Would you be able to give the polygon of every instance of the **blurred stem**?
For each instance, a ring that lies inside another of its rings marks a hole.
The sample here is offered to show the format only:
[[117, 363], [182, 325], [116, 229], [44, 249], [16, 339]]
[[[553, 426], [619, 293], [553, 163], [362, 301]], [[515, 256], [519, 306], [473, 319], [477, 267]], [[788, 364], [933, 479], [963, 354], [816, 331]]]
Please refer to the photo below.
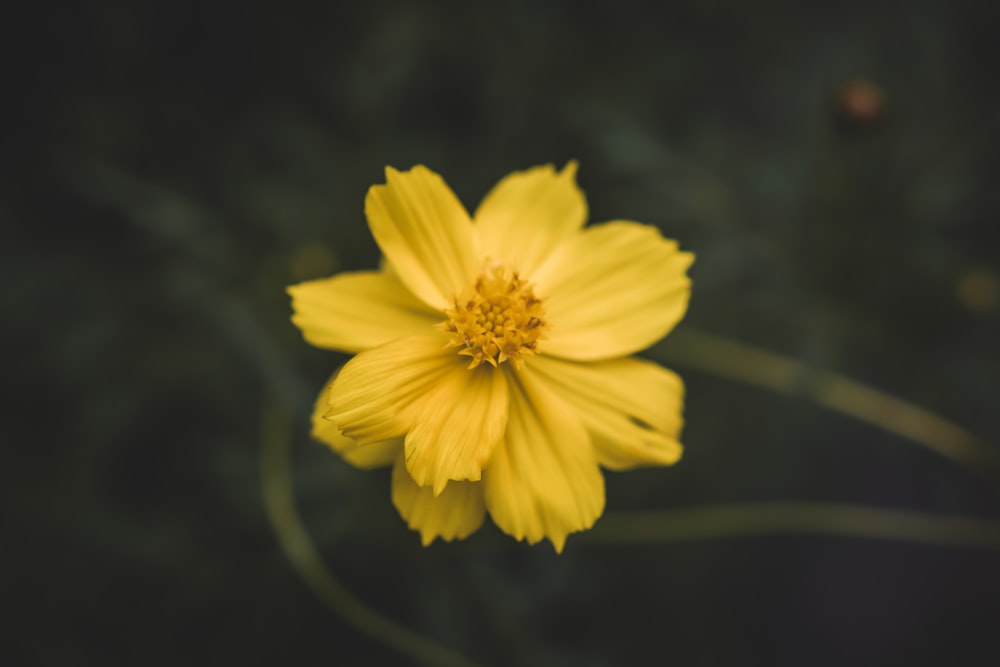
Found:
[[882, 509], [850, 504], [816, 503], [743, 503], [662, 511], [619, 513], [609, 513], [590, 531], [574, 537], [577, 544], [644, 544], [783, 533], [816, 534], [896, 540], [952, 547], [978, 548], [1000, 550], [1000, 521]]
[[[889, 539], [946, 546], [1000, 550], [1000, 521], [872, 508], [858, 505], [823, 503], [755, 503], [661, 511], [607, 514], [595, 528], [574, 538], [577, 544], [643, 544], [781, 533], [802, 533]], [[926, 410], [835, 373], [814, 370], [797, 361], [761, 349], [688, 329], [673, 334], [669, 346], [660, 348], [660, 356], [671, 363], [710, 372], [793, 396], [803, 395], [827, 407], [909, 439], [987, 478], [1000, 479], [1000, 456], [972, 434]], [[309, 589], [336, 614], [359, 631], [424, 665], [470, 667], [476, 664], [381, 615], [347, 590], [323, 563], [296, 510], [292, 488], [290, 458], [292, 429], [287, 413], [274, 401], [262, 411], [261, 473], [266, 510], [281, 547]]]
[[290, 455], [292, 442], [292, 429], [287, 413], [274, 401], [264, 407], [262, 418], [261, 471], [265, 506], [270, 521], [284, 552], [308, 588], [337, 615], [359, 631], [407, 656], [419, 664], [450, 667], [476, 667], [474, 663], [444, 647], [392, 621], [367, 605], [345, 588], [323, 563], [301, 520], [295, 506], [291, 481]]
[[665, 344], [658, 347], [659, 357], [674, 365], [691, 367], [793, 396], [804, 396], [828, 408], [908, 439], [945, 457], [986, 479], [1000, 482], [1000, 455], [971, 433], [931, 412], [837, 373], [816, 370], [790, 358], [720, 337], [685, 328], [673, 333]]

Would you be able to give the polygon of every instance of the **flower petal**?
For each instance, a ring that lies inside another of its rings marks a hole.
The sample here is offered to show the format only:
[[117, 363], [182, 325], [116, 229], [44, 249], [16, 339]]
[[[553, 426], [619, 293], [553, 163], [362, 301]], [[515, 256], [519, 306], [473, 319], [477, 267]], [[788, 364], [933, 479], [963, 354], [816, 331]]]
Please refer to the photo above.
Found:
[[487, 364], [471, 369], [463, 364], [453, 367], [450, 373], [444, 375], [415, 402], [412, 411], [413, 425], [405, 439], [405, 457], [408, 473], [419, 486], [431, 486], [435, 495], [440, 494], [450, 480], [480, 481], [483, 468], [503, 435], [508, 420], [508, 383], [504, 373]]
[[453, 349], [444, 349], [448, 339], [443, 335], [403, 338], [358, 354], [345, 365], [332, 384], [329, 397], [329, 409], [324, 416], [335, 422], [344, 435], [365, 445], [375, 442], [404, 436], [413, 424], [413, 406], [433, 388], [452, 372], [466, 369], [466, 365]]
[[510, 415], [504, 440], [496, 449], [483, 475], [486, 505], [494, 521], [505, 533], [533, 544], [544, 538], [550, 539], [558, 553], [562, 551], [567, 534], [589, 528], [603, 511], [605, 499], [603, 479], [586, 432], [574, 411], [559, 399], [527, 365], [514, 377], [512, 373]]
[[530, 275], [562, 240], [578, 231], [584, 224], [587, 214], [586, 199], [574, 180], [578, 164], [569, 162], [559, 174], [549, 165], [511, 174], [500, 181], [484, 199], [475, 213], [474, 220], [484, 254], [496, 259], [512, 263], [523, 275]]
[[307, 341], [318, 347], [350, 352], [357, 352], [373, 348], [400, 337], [425, 334], [431, 331], [431, 327], [442, 319], [442, 315], [430, 309], [410, 292], [396, 276], [385, 272], [370, 272], [341, 273], [331, 278], [306, 282], [288, 288], [294, 312], [292, 321], [302, 332]]
[[400, 451], [394, 466], [392, 477], [392, 501], [410, 528], [420, 532], [422, 544], [427, 547], [437, 536], [449, 542], [454, 539], [463, 539], [478, 529], [483, 522], [485, 515], [482, 484], [468, 482], [451, 482], [440, 495], [435, 495], [430, 487], [417, 485], [407, 472], [404, 457]]
[[420, 164], [405, 173], [391, 168], [386, 169], [387, 184], [373, 186], [369, 189], [365, 204], [366, 215], [374, 238], [407, 287], [428, 305], [440, 309], [450, 306], [454, 294], [472, 284], [479, 265], [479, 253], [474, 229], [465, 209], [441, 177]]
[[315, 404], [312, 416], [312, 437], [329, 446], [347, 461], [358, 468], [369, 469], [391, 465], [402, 450], [403, 441], [399, 438], [363, 445], [343, 435], [334, 423], [324, 416], [329, 409], [329, 395], [334, 379], [332, 377], [320, 393]]
[[640, 466], [673, 464], [680, 458], [683, 448], [678, 439], [683, 423], [684, 384], [676, 374], [652, 362], [633, 358], [625, 358], [584, 364], [541, 356], [531, 359], [532, 369], [559, 393], [560, 397], [572, 405], [591, 436], [598, 460], [603, 466], [615, 470], [623, 470]]
[[650, 346], [669, 332], [686, 311], [691, 283], [685, 272], [695, 257], [690, 253], [678, 251], [676, 241], [664, 239], [655, 227], [631, 222], [615, 221], [589, 228], [561, 246], [532, 278], [538, 294], [544, 301], [550, 327], [549, 338], [542, 350], [545, 354], [577, 360], [593, 360], [613, 358], [630, 354]]

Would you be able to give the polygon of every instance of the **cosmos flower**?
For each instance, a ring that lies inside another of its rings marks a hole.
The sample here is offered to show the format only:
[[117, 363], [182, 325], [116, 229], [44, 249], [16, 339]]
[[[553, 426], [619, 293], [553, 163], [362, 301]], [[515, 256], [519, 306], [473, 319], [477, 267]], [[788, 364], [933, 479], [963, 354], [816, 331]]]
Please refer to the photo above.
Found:
[[382, 270], [344, 273], [290, 287], [295, 323], [312, 345], [355, 354], [323, 389], [313, 413], [313, 435], [360, 469], [392, 465], [392, 501], [410, 527], [420, 532], [423, 543], [464, 538], [479, 528], [487, 512], [502, 532], [533, 544], [547, 537], [560, 552], [568, 534], [591, 527], [606, 505], [602, 467], [612, 470], [675, 463], [681, 455], [683, 385], [678, 376], [652, 362], [629, 356], [657, 342], [675, 326], [686, 310], [691, 284], [685, 272], [694, 258], [651, 226], [623, 220], [585, 227], [586, 201], [575, 181], [575, 162], [559, 172], [549, 165], [511, 174], [499, 182], [471, 216], [439, 175], [420, 165], [403, 172], [386, 168], [386, 184], [371, 186], [364, 205], [370, 229], [385, 258]]

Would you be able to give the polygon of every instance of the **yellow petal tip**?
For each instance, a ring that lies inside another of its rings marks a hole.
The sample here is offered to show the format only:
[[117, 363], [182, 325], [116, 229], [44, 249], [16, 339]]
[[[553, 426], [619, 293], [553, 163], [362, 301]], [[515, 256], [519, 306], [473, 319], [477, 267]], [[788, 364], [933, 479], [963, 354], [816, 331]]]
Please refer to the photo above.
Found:
[[565, 176], [571, 179], [575, 179], [579, 166], [579, 162], [574, 159], [568, 161], [561, 171], [559, 172], [561, 176]]

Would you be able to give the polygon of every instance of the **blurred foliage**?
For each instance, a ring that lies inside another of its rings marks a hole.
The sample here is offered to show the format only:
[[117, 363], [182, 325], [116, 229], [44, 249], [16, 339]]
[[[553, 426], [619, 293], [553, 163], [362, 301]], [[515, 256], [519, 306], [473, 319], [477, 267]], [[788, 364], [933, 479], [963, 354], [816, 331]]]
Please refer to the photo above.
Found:
[[[261, 410], [275, 400], [295, 414], [294, 482], [306, 524], [326, 561], [352, 591], [388, 616], [488, 665], [592, 666], [649, 663], [688, 665], [996, 664], [1000, 595], [997, 553], [848, 538], [773, 536], [616, 548], [569, 542], [563, 555], [514, 543], [490, 526], [463, 543], [422, 548], [390, 506], [387, 474], [355, 471], [306, 436], [312, 396], [343, 357], [309, 348], [290, 324], [284, 286], [301, 279], [374, 266], [379, 256], [362, 217], [364, 193], [386, 166], [430, 165], [471, 208], [496, 180], [513, 169], [577, 158], [593, 221], [627, 217], [656, 225], [698, 254], [692, 308], [685, 324], [835, 370], [939, 412], [1000, 447], [1000, 187], [1000, 46], [984, 2], [660, 3], [217, 3], [92, 1], [59, 8], [24, 3], [7, 16], [0, 200], [0, 265], [5, 357], [3, 598], [9, 615], [2, 652], [19, 665], [298, 663], [405, 664], [403, 657], [355, 632], [313, 598], [283, 557], [264, 517], [257, 466]], [[1000, 517], [1000, 489], [920, 448], [805, 402], [684, 369], [688, 391], [685, 459], [675, 467], [608, 476], [609, 511], [761, 500], [849, 502], [986, 517]], [[874, 85], [875, 103], [850, 97], [858, 80]]]

